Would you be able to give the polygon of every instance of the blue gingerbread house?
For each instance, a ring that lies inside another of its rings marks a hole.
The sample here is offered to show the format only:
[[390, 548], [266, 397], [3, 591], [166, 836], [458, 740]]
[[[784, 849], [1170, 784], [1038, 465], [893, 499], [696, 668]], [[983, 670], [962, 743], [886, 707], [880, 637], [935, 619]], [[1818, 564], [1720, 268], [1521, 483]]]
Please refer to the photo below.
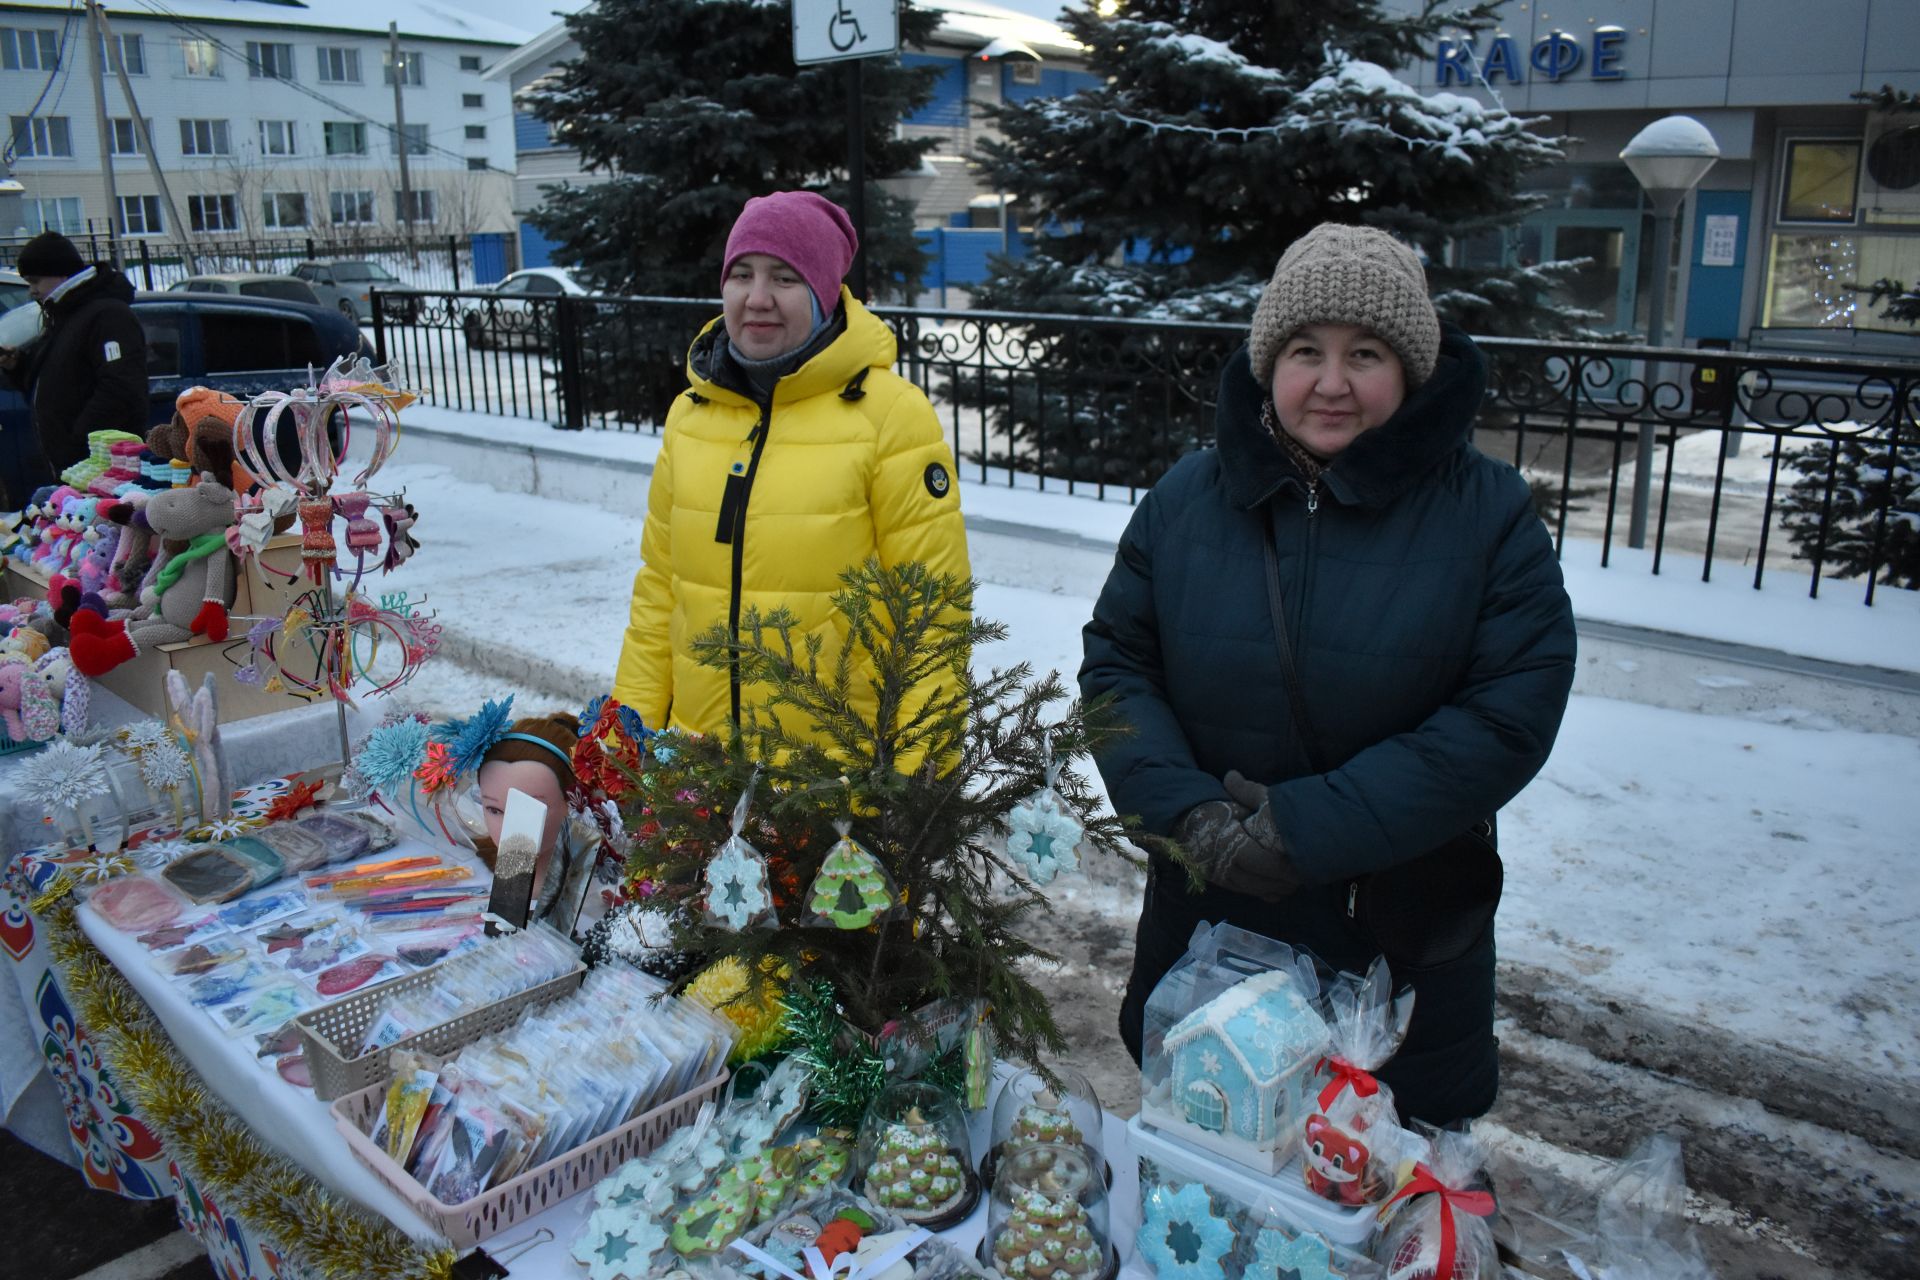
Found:
[[1197, 1128], [1271, 1150], [1279, 1142], [1297, 1082], [1330, 1045], [1328, 1028], [1287, 971], [1275, 970], [1248, 977], [1188, 1014], [1167, 1033], [1163, 1052], [1172, 1059], [1170, 1108]]

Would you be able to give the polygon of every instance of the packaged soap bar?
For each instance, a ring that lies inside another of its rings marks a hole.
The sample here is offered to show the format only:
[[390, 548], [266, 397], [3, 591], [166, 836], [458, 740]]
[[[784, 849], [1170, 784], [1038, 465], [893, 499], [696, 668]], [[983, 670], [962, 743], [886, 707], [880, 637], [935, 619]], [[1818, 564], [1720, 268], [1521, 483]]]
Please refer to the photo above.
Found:
[[287, 874], [294, 875], [331, 862], [334, 848], [316, 833], [291, 822], [282, 822], [263, 827], [254, 833], [254, 838], [266, 845], [280, 858]]
[[252, 835], [235, 837], [223, 842], [223, 847], [236, 856], [256, 867], [255, 887], [271, 884], [285, 874], [286, 868], [282, 859], [269, 845]]
[[145, 933], [169, 924], [179, 916], [185, 906], [180, 897], [162, 884], [142, 874], [134, 874], [117, 878], [102, 885], [88, 899], [89, 905], [118, 930], [129, 933]]
[[241, 857], [224, 846], [212, 845], [192, 851], [169, 865], [161, 874], [167, 883], [195, 903], [227, 902], [242, 895], [256, 886], [257, 862]]

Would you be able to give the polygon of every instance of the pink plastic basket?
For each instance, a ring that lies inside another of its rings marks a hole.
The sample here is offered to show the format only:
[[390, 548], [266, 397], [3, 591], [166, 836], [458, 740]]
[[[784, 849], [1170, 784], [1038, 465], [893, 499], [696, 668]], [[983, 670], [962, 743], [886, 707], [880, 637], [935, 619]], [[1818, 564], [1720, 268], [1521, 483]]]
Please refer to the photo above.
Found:
[[369, 1136], [385, 1100], [387, 1081], [338, 1098], [331, 1107], [335, 1125], [357, 1158], [428, 1221], [436, 1225], [457, 1249], [465, 1249], [586, 1190], [626, 1162], [651, 1151], [676, 1130], [692, 1122], [704, 1102], [717, 1099], [730, 1074], [723, 1068], [717, 1076], [585, 1145], [534, 1168], [459, 1205], [445, 1205], [434, 1198]]

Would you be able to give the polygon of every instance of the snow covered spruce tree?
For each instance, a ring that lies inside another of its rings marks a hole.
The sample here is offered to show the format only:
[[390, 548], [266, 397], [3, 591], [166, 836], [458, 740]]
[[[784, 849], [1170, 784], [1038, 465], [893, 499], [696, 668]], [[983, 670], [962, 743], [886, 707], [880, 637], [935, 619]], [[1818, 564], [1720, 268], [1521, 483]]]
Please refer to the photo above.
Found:
[[[1119, 0], [1110, 16], [1070, 8], [1061, 20], [1088, 48], [1088, 63], [1105, 83], [1062, 99], [1041, 99], [989, 109], [1004, 139], [982, 143], [982, 167], [1000, 189], [1017, 194], [1029, 222], [1047, 227], [1025, 260], [1005, 263], [975, 297], [978, 306], [1032, 311], [1177, 319], [1246, 319], [1283, 248], [1322, 220], [1367, 223], [1397, 233], [1426, 250], [1437, 303], [1443, 314], [1473, 332], [1567, 333], [1585, 317], [1554, 306], [1547, 295], [1571, 264], [1459, 270], [1442, 265], [1445, 242], [1513, 225], [1537, 204], [1520, 190], [1528, 173], [1563, 156], [1554, 142], [1528, 130], [1528, 121], [1456, 94], [1423, 95], [1391, 76], [1443, 29], [1477, 29], [1490, 24], [1491, 3], [1406, 18], [1386, 14], [1376, 0]], [[1009, 427], [1015, 439], [1038, 440], [1050, 461], [1072, 459], [1081, 476], [1151, 481], [1171, 460], [1163, 443], [1121, 411], [1068, 416], [1060, 404], [1014, 403]], [[1128, 361], [1150, 371], [1157, 362], [1153, 339], [1138, 339]]]
[[1782, 500], [1782, 522], [1800, 560], [1819, 560], [1823, 572], [1864, 578], [1871, 574], [1883, 584], [1920, 589], [1920, 444], [1910, 425], [1903, 426], [1896, 454], [1888, 425], [1880, 425], [1853, 436], [1820, 441], [1793, 455], [1789, 465], [1799, 475]]
[[[788, 5], [757, 0], [597, 0], [565, 20], [582, 53], [523, 98], [528, 108], [606, 182], [552, 187], [529, 221], [558, 245], [553, 256], [608, 292], [713, 299], [727, 232], [747, 198], [782, 189], [808, 189], [847, 203], [847, 72], [841, 65], [794, 66]], [[863, 71], [868, 224], [865, 239], [870, 284], [876, 294], [909, 296], [920, 276], [922, 256], [913, 237], [910, 206], [876, 186], [878, 180], [915, 171], [932, 141], [897, 138], [896, 123], [929, 99], [934, 71], [871, 58]], [[678, 392], [691, 316], [646, 318], [623, 315], [592, 320], [583, 341], [593, 409], [650, 414]], [[904, 3], [899, 18], [903, 44], [922, 44], [936, 26], [936, 15]]]

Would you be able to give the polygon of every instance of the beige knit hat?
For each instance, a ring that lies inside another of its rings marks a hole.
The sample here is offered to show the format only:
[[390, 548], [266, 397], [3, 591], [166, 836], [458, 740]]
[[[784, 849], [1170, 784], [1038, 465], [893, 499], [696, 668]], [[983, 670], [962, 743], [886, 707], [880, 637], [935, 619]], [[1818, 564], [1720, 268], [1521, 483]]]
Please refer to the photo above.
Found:
[[1441, 338], [1437, 314], [1429, 297], [1424, 267], [1412, 250], [1378, 229], [1322, 223], [1286, 249], [1260, 299], [1251, 326], [1249, 341], [1251, 368], [1262, 385], [1270, 385], [1273, 367], [1285, 342], [1302, 327], [1317, 323], [1347, 323], [1367, 328], [1391, 346], [1401, 360], [1409, 390], [1424, 383], [1435, 370]]

